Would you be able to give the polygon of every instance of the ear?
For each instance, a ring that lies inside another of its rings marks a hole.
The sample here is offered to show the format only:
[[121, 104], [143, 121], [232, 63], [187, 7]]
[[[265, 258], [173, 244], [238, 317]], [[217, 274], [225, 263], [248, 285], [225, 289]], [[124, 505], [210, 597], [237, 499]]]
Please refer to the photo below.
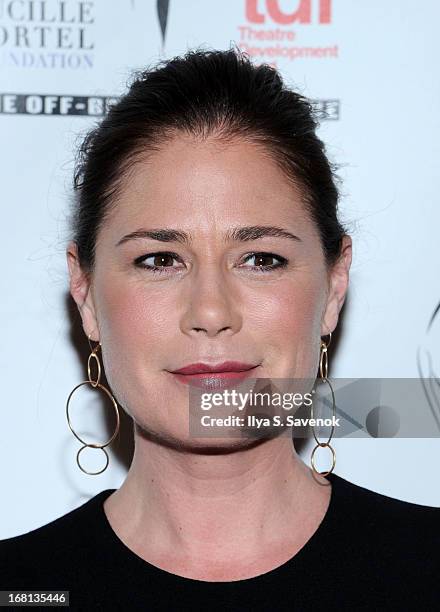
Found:
[[91, 341], [100, 342], [98, 325], [90, 275], [85, 272], [81, 267], [79, 262], [77, 245], [74, 241], [70, 241], [66, 250], [67, 263], [70, 277], [70, 292], [79, 310], [81, 316], [84, 331], [87, 337], [91, 333]]
[[325, 310], [322, 317], [321, 336], [325, 336], [336, 328], [338, 322], [340, 310], [341, 310], [345, 300], [349, 282], [349, 271], [352, 259], [352, 241], [350, 236], [344, 235], [342, 241], [340, 257], [330, 270], [329, 275], [329, 288]]

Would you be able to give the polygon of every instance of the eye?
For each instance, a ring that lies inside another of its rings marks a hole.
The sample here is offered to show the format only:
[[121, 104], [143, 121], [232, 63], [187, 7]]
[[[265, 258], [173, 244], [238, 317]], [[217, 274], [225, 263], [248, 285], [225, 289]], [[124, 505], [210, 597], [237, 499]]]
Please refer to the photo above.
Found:
[[[139, 257], [133, 262], [136, 266], [157, 274], [169, 274], [172, 269], [177, 270], [182, 268], [178, 265], [173, 265], [176, 261], [183, 264], [181, 257], [173, 252], [154, 252]], [[263, 252], [250, 253], [243, 262], [254, 260], [255, 265], [241, 265], [240, 267], [259, 272], [267, 272], [279, 268], [286, 267], [288, 262], [286, 258], [273, 253]]]
[[178, 261], [183, 263], [181, 258], [176, 253], [170, 252], [155, 252], [139, 257], [134, 260], [134, 264], [138, 267], [145, 269], [154, 273], [165, 274], [169, 273], [165, 268], [171, 268], [178, 269], [181, 267], [173, 265], [173, 261]]
[[[254, 271], [263, 272], [270, 271], [278, 268], [282, 268], [287, 266], [288, 260], [285, 258], [276, 254], [267, 252], [256, 252], [248, 255], [244, 261], [254, 260], [256, 265], [247, 266], [247, 265], [239, 266], [246, 268], [254, 269]], [[277, 259], [277, 263], [270, 263]]]

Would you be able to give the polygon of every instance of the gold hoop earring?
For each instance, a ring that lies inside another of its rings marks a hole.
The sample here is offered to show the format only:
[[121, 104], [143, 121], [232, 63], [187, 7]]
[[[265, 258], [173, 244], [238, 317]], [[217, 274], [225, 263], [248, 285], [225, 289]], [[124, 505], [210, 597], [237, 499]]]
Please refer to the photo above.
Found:
[[[71, 391], [68, 397], [66, 405], [66, 413], [68, 426], [74, 435], [83, 445], [76, 454], [76, 461], [80, 469], [85, 473], [89, 475], [97, 475], [103, 472], [107, 469], [109, 462], [109, 457], [105, 448], [115, 439], [119, 432], [120, 424], [120, 417], [117, 403], [113, 395], [104, 385], [100, 384], [101, 372], [101, 364], [97, 352], [101, 345], [100, 341], [94, 349], [91, 345], [90, 340], [90, 333], [88, 339], [91, 352], [88, 358], [87, 366], [88, 376], [88, 380], [80, 383]], [[117, 424], [115, 431], [108, 441], [104, 443], [87, 443], [75, 432], [71, 425], [69, 413], [69, 404], [72, 396], [78, 388], [89, 383], [94, 388], [98, 387], [106, 393], [111, 400], [115, 411]], [[90, 472], [84, 469], [81, 465], [79, 459], [80, 453], [87, 447], [101, 449], [104, 453], [106, 457], [106, 462], [104, 468], [95, 472]], [[97, 365], [97, 379], [92, 381], [91, 370], [91, 360], [94, 359]]]
[[[334, 448], [330, 445], [330, 441], [333, 435], [335, 426], [332, 424], [330, 434], [326, 442], [320, 442], [316, 435], [314, 426], [312, 426], [312, 432], [316, 442], [316, 444], [311, 453], [311, 465], [312, 469], [315, 473], [325, 477], [333, 471], [336, 463], [336, 454]], [[320, 380], [327, 383], [330, 388], [332, 396], [332, 411], [333, 423], [336, 416], [336, 405], [333, 387], [328, 379], [328, 358], [327, 349], [330, 344], [332, 335], [330, 331], [329, 334], [330, 338], [327, 344], [321, 338], [321, 348], [319, 364]], [[315, 454], [318, 448], [324, 448], [326, 447], [330, 449], [332, 456], [332, 464], [330, 470], [323, 472], [318, 471], [315, 466]], [[311, 408], [311, 418], [313, 418], [313, 402]]]

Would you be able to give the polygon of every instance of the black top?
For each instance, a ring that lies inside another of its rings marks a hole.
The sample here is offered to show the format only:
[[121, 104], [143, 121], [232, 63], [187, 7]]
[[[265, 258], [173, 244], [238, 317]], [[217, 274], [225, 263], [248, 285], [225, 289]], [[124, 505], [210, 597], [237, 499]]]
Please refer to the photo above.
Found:
[[437, 610], [440, 599], [440, 508], [420, 505], [391, 498], [356, 485], [333, 473], [326, 477], [333, 484], [329, 508], [317, 530], [299, 552], [279, 567], [253, 578], [230, 582], [208, 582], [176, 576], [145, 561], [127, 547], [114, 532], [103, 509], [103, 502], [115, 489], [104, 490], [79, 507], [43, 526], [27, 533], [0, 541], [0, 590], [62, 590], [70, 592], [70, 610], [86, 611], [93, 610], [168, 610], [208, 610], [214, 606], [226, 611], [343, 610]]

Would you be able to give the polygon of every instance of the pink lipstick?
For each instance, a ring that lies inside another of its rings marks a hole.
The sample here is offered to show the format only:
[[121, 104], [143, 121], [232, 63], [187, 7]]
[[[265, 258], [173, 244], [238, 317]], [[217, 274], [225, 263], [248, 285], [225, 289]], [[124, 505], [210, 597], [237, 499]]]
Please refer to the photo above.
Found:
[[214, 365], [200, 362], [191, 364], [170, 372], [177, 379], [182, 383], [194, 386], [208, 390], [219, 390], [239, 383], [246, 378], [252, 376], [259, 365], [236, 361], [227, 361]]

